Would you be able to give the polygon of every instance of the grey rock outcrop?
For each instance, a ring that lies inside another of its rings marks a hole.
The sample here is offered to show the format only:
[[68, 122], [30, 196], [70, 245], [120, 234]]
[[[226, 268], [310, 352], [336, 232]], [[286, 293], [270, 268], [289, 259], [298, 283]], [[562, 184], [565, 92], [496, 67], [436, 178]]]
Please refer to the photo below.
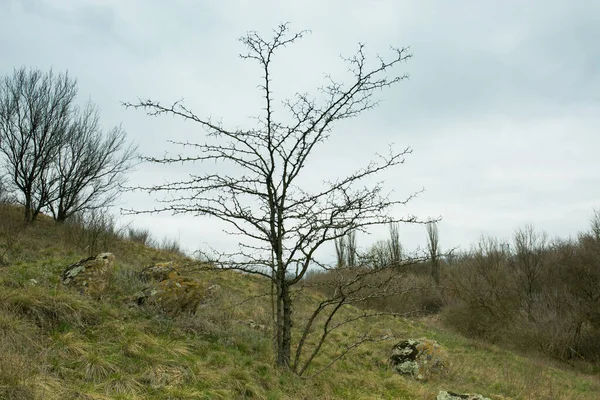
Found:
[[102, 253], [95, 256], [81, 260], [67, 267], [62, 273], [61, 278], [61, 283], [65, 286], [75, 287], [80, 293], [95, 296], [100, 295], [106, 291], [110, 285], [114, 269], [115, 256], [111, 253]]
[[491, 400], [479, 394], [460, 394], [452, 392], [440, 391], [437, 396], [435, 400]]
[[417, 380], [428, 380], [431, 376], [445, 372], [449, 365], [446, 352], [436, 341], [423, 338], [420, 339], [410, 339], [404, 340], [396, 344], [392, 349], [390, 360], [390, 364], [393, 369], [401, 374], [410, 376]]

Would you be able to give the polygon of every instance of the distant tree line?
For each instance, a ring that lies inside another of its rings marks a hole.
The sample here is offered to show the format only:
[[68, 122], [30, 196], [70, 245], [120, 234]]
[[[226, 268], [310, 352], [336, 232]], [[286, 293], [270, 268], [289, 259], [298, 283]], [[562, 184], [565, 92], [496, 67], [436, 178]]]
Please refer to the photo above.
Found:
[[[564, 361], [574, 362], [578, 360], [595, 363], [600, 362], [600, 210], [595, 210], [591, 220], [590, 229], [574, 238], [553, 240], [530, 225], [516, 230], [511, 241], [503, 241], [490, 237], [483, 237], [471, 249], [441, 254], [436, 223], [427, 223], [427, 256], [418, 263], [408, 263], [407, 267], [393, 272], [403, 274], [403, 279], [394, 280], [395, 291], [402, 295], [374, 298], [365, 293], [361, 307], [398, 313], [414, 312], [421, 313], [439, 312], [443, 323], [466, 335], [526, 351], [533, 350]], [[357, 258], [356, 270], [385, 268], [394, 263], [406, 263], [408, 256], [404, 255], [397, 239], [397, 226], [391, 224], [389, 239], [378, 241]], [[348, 238], [336, 242], [338, 270], [348, 266]], [[315, 274], [308, 279], [327, 294], [328, 287], [323, 283], [330, 281], [341, 272], [336, 271], [328, 274]], [[351, 247], [356, 251], [356, 239]]]
[[595, 211], [589, 231], [580, 233], [575, 239], [549, 239], [547, 235], [529, 226], [517, 230], [511, 243], [504, 243], [493, 238], [482, 238], [478, 245], [469, 251], [461, 253], [446, 266], [446, 272], [448, 284], [447, 305], [442, 315], [445, 322], [463, 333], [519, 348], [529, 350], [533, 349], [563, 360], [583, 360], [593, 362], [600, 362], [600, 211]]
[[126, 134], [120, 126], [104, 131], [99, 122], [100, 115], [98, 107], [89, 101], [84, 106], [77, 103], [77, 82], [67, 72], [56, 74], [51, 70], [45, 73], [36, 69], [20, 68], [0, 79], [0, 158], [1, 194], [4, 198], [10, 193], [23, 205], [25, 223], [32, 223], [42, 211], [51, 213], [56, 221], [63, 222], [76, 213], [100, 209], [111, 205], [119, 194], [118, 190], [135, 158], [136, 148], [126, 142]]

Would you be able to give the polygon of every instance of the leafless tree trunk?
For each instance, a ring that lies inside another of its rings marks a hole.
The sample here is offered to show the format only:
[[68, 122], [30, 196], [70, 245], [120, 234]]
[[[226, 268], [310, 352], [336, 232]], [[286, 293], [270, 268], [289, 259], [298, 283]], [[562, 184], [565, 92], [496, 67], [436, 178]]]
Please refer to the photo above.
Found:
[[439, 246], [439, 235], [437, 225], [434, 221], [426, 225], [427, 230], [428, 248], [429, 255], [432, 269], [431, 272], [436, 285], [440, 285], [440, 264], [439, 257], [440, 253]]
[[[162, 192], [173, 196], [163, 198], [163, 206], [153, 210], [129, 210], [133, 212], [156, 212], [189, 213], [214, 217], [229, 224], [244, 240], [236, 252], [214, 252], [210, 258], [215, 265], [256, 274], [272, 281], [275, 295], [275, 327], [274, 339], [277, 365], [302, 373], [292, 361], [293, 298], [290, 291], [302, 281], [309, 268], [329, 268], [314, 257], [323, 244], [337, 240], [353, 231], [365, 231], [369, 226], [396, 222], [418, 222], [416, 217], [395, 218], [389, 215], [394, 206], [408, 202], [415, 194], [400, 200], [391, 199], [380, 184], [366, 187], [365, 179], [403, 163], [410, 149], [389, 152], [346, 176], [329, 182], [320, 191], [310, 192], [298, 186], [297, 180], [314, 148], [327, 140], [336, 122], [354, 117], [376, 106], [373, 93], [402, 81], [406, 76], [387, 77], [388, 72], [411, 56], [406, 49], [392, 49], [390, 59], [379, 58], [370, 66], [365, 55], [364, 46], [360, 45], [356, 54], [347, 59], [353, 78], [349, 83], [339, 82], [330, 77], [320, 92], [321, 100], [300, 93], [282, 103], [279, 110], [274, 101], [271, 71], [274, 56], [284, 47], [302, 38], [306, 32], [290, 34], [287, 25], [279, 25], [271, 40], [265, 40], [257, 32], [250, 32], [240, 40], [249, 50], [240, 57], [259, 63], [263, 79], [259, 87], [264, 101], [263, 114], [257, 118], [256, 128], [230, 130], [220, 123], [197, 115], [179, 101], [167, 106], [152, 100], [145, 100], [125, 106], [145, 109], [150, 116], [170, 114], [195, 122], [207, 132], [206, 141], [201, 143], [177, 143], [198, 153], [191, 155], [145, 159], [151, 162], [168, 164], [211, 161], [202, 166], [218, 165], [219, 170], [212, 172], [207, 169], [184, 180], [142, 188], [151, 192]], [[288, 118], [280, 121], [274, 119], [276, 108], [278, 116], [286, 114]], [[347, 302], [338, 299], [336, 305], [334, 311]], [[223, 165], [233, 166], [227, 174], [223, 172]]]
[[38, 70], [28, 70], [22, 68], [14, 71], [13, 76], [5, 77], [0, 84], [0, 151], [4, 156], [4, 161], [13, 185], [23, 195], [24, 215], [26, 223], [34, 221], [41, 209], [47, 205], [52, 194], [47, 191], [53, 186], [50, 170], [62, 144], [68, 124], [71, 107], [77, 93], [76, 82], [66, 74], [55, 75], [51, 70], [47, 75]]

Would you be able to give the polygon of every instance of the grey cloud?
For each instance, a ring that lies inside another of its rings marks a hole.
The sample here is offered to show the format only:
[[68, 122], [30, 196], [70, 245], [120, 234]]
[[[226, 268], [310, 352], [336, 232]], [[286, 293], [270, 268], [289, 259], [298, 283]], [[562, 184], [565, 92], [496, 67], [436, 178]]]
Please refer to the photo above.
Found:
[[[222, 118], [228, 126], [249, 125], [262, 106], [256, 87], [261, 72], [253, 65], [235, 57], [243, 49], [236, 39], [250, 29], [266, 34], [278, 23], [291, 20], [293, 29], [312, 29], [312, 34], [280, 54], [276, 63], [276, 95], [279, 100], [298, 91], [310, 90], [322, 83], [324, 71], [344, 76], [345, 68], [337, 56], [353, 52], [358, 41], [366, 43], [369, 54], [384, 53], [389, 45], [410, 46], [415, 56], [397, 72], [410, 72], [411, 79], [380, 95], [384, 101], [378, 109], [339, 126], [328, 143], [316, 152], [305, 177], [308, 184], [364, 165], [376, 151], [385, 151], [388, 142], [395, 142], [397, 147], [411, 146], [415, 149], [405, 165], [381, 178], [401, 197], [424, 186], [428, 191], [397, 214], [410, 213], [426, 216], [445, 216], [440, 227], [445, 246], [466, 246], [484, 232], [508, 237], [516, 227], [527, 222], [548, 230], [551, 235], [570, 235], [585, 227], [592, 207], [600, 198], [599, 164], [593, 150], [599, 147], [600, 46], [600, 3], [593, 1], [509, 1], [492, 3], [470, 0], [456, 2], [382, 1], [372, 2], [339, 0], [298, 2], [247, 1], [205, 2], [143, 0], [34, 1], [0, 0], [9, 12], [0, 12], [0, 46], [6, 52], [0, 60], [2, 76], [21, 64], [68, 69], [79, 79], [82, 96], [98, 103], [103, 111], [103, 120], [108, 126], [122, 123], [146, 154], [157, 155], [180, 150], [166, 143], [167, 139], [201, 140], [203, 132], [192, 124], [169, 118], [154, 119], [122, 108], [119, 102], [148, 96], [166, 103], [183, 97], [197, 113]], [[197, 219], [192, 222], [166, 216], [138, 217], [137, 222], [174, 237], [180, 228], [190, 249], [209, 237], [226, 246], [231, 244], [229, 237], [217, 234], [220, 228], [213, 220]], [[145, 184], [181, 176], [204, 168], [195, 164], [192, 170], [141, 166], [131, 178], [134, 183]], [[153, 208], [151, 197], [140, 193], [124, 195], [123, 203], [141, 208]], [[405, 228], [403, 238], [410, 248], [424, 243], [423, 227]], [[366, 242], [385, 235], [385, 229], [376, 232]]]

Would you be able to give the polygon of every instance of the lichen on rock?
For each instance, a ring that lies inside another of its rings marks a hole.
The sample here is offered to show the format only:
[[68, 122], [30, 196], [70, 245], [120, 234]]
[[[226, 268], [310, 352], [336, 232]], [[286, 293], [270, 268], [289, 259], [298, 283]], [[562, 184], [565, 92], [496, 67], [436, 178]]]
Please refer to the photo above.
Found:
[[479, 394], [460, 394], [452, 392], [440, 391], [437, 396], [435, 400], [491, 400]]
[[160, 263], [143, 269], [140, 274], [141, 280], [152, 281], [151, 285], [134, 295], [135, 302], [139, 305], [153, 305], [159, 307], [171, 315], [175, 315], [181, 313], [195, 313], [200, 306], [208, 303], [219, 289], [217, 285], [209, 286], [206, 283], [194, 278], [180, 276], [177, 267], [172, 263]]
[[417, 380], [428, 380], [432, 375], [444, 372], [448, 367], [447, 355], [445, 351], [436, 341], [422, 338], [420, 339], [409, 339], [401, 341], [392, 348], [390, 359], [390, 363], [393, 369], [401, 374], [410, 376]]
[[174, 278], [180, 275], [179, 270], [175, 263], [173, 261], [169, 262], [158, 263], [144, 268], [139, 274], [141, 280], [145, 282], [154, 280], [159, 282], [170, 278]]
[[81, 260], [69, 266], [62, 272], [61, 279], [61, 283], [66, 286], [70, 286], [75, 288], [83, 294], [95, 295], [99, 295], [103, 293], [109, 288], [114, 270], [114, 266], [115, 256], [111, 253], [103, 253]]

